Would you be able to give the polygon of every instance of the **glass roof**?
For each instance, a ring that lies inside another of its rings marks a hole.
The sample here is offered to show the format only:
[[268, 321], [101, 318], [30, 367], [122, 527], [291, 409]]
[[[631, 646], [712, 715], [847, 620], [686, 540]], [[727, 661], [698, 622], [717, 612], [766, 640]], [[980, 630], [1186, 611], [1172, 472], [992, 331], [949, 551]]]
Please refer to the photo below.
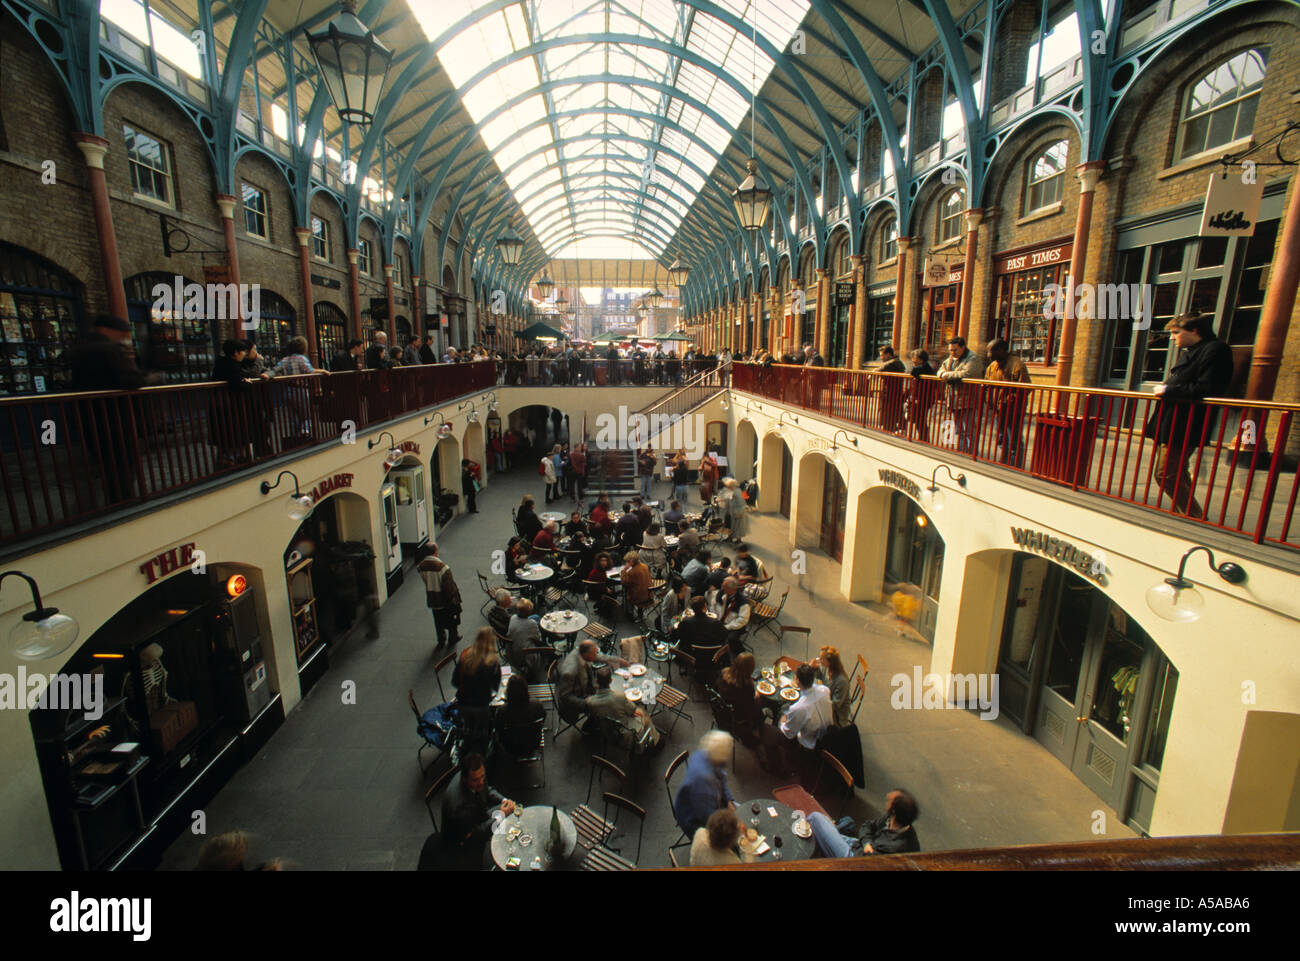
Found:
[[[699, 193], [729, 143], [775, 64], [751, 42], [755, 28], [776, 50], [784, 49], [809, 8], [808, 0], [713, 0], [748, 26], [739, 32], [711, 15], [671, 0], [522, 0], [455, 28], [492, 0], [406, 0], [465, 105], [538, 238], [552, 258], [577, 237], [617, 237], [660, 257]], [[744, 93], [720, 79], [715, 73], [653, 46], [602, 39], [610, 34], [681, 46], [735, 78]], [[719, 123], [676, 95], [676, 90], [707, 105], [724, 123]], [[639, 190], [657, 200], [638, 203], [627, 190]], [[517, 51], [545, 43], [547, 48], [516, 59]], [[473, 79], [493, 63], [500, 65], [485, 78]]]

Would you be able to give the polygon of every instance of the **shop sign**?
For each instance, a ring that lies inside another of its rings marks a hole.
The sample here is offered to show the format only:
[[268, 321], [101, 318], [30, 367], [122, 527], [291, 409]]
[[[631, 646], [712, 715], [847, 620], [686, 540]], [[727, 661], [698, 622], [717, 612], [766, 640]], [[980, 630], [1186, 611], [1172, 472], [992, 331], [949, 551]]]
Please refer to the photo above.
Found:
[[899, 472], [887, 469], [879, 469], [878, 475], [881, 482], [901, 489], [918, 501], [920, 498], [920, 487], [914, 480]]
[[314, 505], [334, 491], [345, 488], [351, 488], [354, 475], [350, 473], [341, 473], [321, 481], [309, 492]]
[[1054, 246], [1012, 255], [1000, 255], [995, 258], [995, 273], [1002, 274], [1039, 267], [1068, 262], [1072, 254], [1072, 240]]
[[406, 441], [396, 445], [396, 449], [403, 452], [419, 455], [420, 453], [420, 446], [417, 442], [411, 441]]
[[832, 443], [822, 438], [812, 437], [807, 440], [806, 445], [806, 450], [824, 450], [832, 448]]
[[341, 282], [337, 279], [315, 274], [311, 274], [310, 278], [313, 285], [321, 286], [327, 289], [341, 289]]
[[1012, 527], [1011, 532], [1014, 543], [1023, 549], [1039, 553], [1055, 560], [1100, 584], [1105, 584], [1105, 567], [1104, 560], [1078, 548], [1069, 542], [1042, 532]]
[[164, 577], [183, 567], [191, 565], [194, 560], [195, 543], [191, 542], [165, 551], [141, 564], [139, 569], [146, 577], [148, 583], [152, 584], [160, 577]]
[[1253, 236], [1261, 204], [1264, 187], [1263, 181], [1246, 183], [1243, 176], [1227, 174], [1211, 174], [1199, 232], [1199, 236]]
[[951, 254], [931, 254], [925, 259], [923, 277], [923, 286], [942, 286], [961, 282], [964, 265], [964, 259]]
[[877, 287], [874, 287], [869, 290], [869, 297], [874, 298], [892, 297], [896, 295], [896, 283]]
[[836, 282], [834, 292], [834, 302], [836, 307], [847, 306], [852, 304], [854, 297], [854, 284], [851, 282]]

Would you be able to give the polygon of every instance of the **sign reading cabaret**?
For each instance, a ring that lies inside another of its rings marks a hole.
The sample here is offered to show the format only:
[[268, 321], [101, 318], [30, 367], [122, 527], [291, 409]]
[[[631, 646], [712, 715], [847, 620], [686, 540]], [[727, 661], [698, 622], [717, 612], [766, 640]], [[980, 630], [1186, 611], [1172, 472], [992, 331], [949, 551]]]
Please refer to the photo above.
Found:
[[349, 473], [339, 473], [323, 480], [310, 490], [310, 494], [314, 504], [334, 491], [344, 488], [351, 488], [354, 474]]
[[1105, 567], [1102, 559], [1080, 549], [1071, 543], [1042, 532], [1012, 527], [1011, 531], [1013, 540], [1020, 548], [1042, 554], [1057, 561], [1099, 584], [1105, 584]]
[[901, 489], [917, 500], [921, 499], [919, 486], [914, 480], [899, 472], [887, 469], [879, 469], [878, 474], [881, 482]]

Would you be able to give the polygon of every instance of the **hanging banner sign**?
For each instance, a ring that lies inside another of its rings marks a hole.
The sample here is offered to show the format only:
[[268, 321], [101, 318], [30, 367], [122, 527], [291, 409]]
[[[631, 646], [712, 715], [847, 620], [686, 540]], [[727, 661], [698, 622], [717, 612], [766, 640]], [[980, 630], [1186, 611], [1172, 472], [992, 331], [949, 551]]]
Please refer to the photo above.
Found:
[[1253, 235], [1261, 204], [1264, 187], [1264, 182], [1243, 183], [1241, 174], [1230, 172], [1225, 175], [1220, 173], [1211, 174], [1199, 232], [1199, 236], [1214, 236], [1221, 237]]
[[834, 289], [834, 301], [836, 307], [851, 305], [854, 298], [854, 284], [851, 282], [836, 282]]
[[964, 259], [955, 255], [945, 254], [931, 254], [925, 259], [923, 275], [923, 286], [941, 286], [961, 282], [964, 265]]

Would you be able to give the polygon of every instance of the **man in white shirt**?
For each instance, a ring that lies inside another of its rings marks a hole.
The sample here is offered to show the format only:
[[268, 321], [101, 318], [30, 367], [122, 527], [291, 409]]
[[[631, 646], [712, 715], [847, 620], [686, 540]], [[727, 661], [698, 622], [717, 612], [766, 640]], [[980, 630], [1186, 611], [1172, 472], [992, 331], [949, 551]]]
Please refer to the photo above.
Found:
[[796, 676], [800, 690], [800, 696], [781, 717], [778, 730], [789, 740], [810, 752], [814, 750], [824, 731], [831, 725], [833, 717], [828, 688], [817, 681], [815, 670], [807, 663], [797, 669]]
[[711, 612], [717, 616], [727, 630], [728, 643], [731, 648], [733, 657], [738, 656], [742, 651], [742, 638], [749, 621], [751, 613], [750, 605], [740, 590], [740, 581], [734, 577], [727, 577], [720, 588], [709, 592], [708, 599]]

